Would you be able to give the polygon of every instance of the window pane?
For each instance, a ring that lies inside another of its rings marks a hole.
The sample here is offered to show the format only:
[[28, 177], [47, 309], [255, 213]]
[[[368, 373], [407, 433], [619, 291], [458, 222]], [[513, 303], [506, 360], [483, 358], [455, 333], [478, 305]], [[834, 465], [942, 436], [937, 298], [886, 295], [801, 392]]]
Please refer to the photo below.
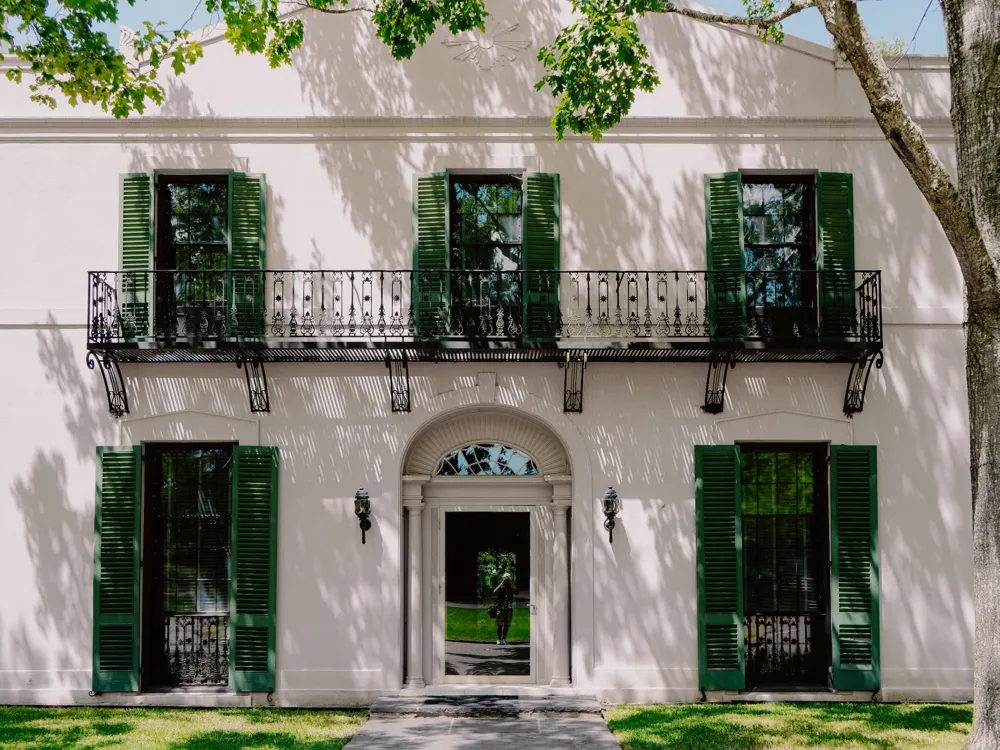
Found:
[[518, 270], [521, 264], [522, 220], [522, 193], [519, 179], [513, 178], [499, 178], [492, 180], [485, 178], [457, 178], [452, 182], [451, 203], [452, 227], [452, 267], [461, 270]]
[[501, 444], [473, 444], [454, 451], [446, 456], [439, 465], [437, 474], [445, 476], [461, 476], [484, 475], [501, 476], [522, 475], [538, 475], [538, 468], [534, 461], [521, 451]]

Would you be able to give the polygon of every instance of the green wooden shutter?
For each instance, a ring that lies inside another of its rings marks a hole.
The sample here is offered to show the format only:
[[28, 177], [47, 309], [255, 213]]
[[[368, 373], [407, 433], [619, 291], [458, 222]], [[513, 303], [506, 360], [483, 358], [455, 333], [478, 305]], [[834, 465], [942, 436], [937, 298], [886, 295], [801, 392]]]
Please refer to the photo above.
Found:
[[835, 446], [831, 447], [832, 591], [833, 659], [833, 686], [840, 690], [877, 690], [880, 686], [880, 641], [876, 447], [872, 446]]
[[264, 276], [262, 272], [266, 267], [266, 184], [264, 174], [230, 173], [228, 186], [229, 226], [229, 244], [228, 269], [231, 273], [226, 291], [229, 331], [234, 339], [257, 339], [263, 336], [264, 298]]
[[449, 335], [451, 316], [449, 267], [450, 263], [448, 173], [440, 172], [414, 176], [413, 199], [413, 260], [414, 276], [411, 291], [416, 338], [424, 340], [432, 340]]
[[717, 340], [742, 340], [746, 333], [746, 293], [744, 277], [744, 247], [741, 173], [737, 172], [705, 175], [706, 232], [707, 264], [709, 272], [706, 282], [710, 335]]
[[854, 248], [853, 181], [850, 173], [819, 173], [817, 180], [818, 254], [817, 263], [820, 273], [820, 336], [828, 341], [850, 340], [856, 337], [854, 279]]
[[741, 495], [740, 451], [737, 445], [723, 446], [695, 446], [698, 619], [699, 645], [699, 686], [706, 690], [742, 690], [745, 685]]
[[145, 173], [129, 173], [120, 175], [120, 231], [119, 266], [121, 271], [130, 272], [119, 274], [116, 286], [119, 307], [121, 335], [129, 339], [151, 336], [153, 332], [153, 276], [150, 272], [154, 267], [154, 257], [153, 202], [154, 198], [153, 175]]
[[230, 687], [237, 692], [264, 692], [273, 690], [275, 685], [275, 636], [278, 448], [262, 446], [237, 446], [234, 450], [232, 531], [231, 625]]
[[139, 613], [141, 446], [129, 447], [98, 447], [95, 522], [95, 543], [92, 686], [95, 692], [139, 691]]
[[559, 308], [560, 228], [560, 183], [558, 174], [525, 173], [523, 181], [524, 218], [522, 269], [524, 273], [523, 312], [524, 338], [530, 341], [554, 341], [559, 332]]

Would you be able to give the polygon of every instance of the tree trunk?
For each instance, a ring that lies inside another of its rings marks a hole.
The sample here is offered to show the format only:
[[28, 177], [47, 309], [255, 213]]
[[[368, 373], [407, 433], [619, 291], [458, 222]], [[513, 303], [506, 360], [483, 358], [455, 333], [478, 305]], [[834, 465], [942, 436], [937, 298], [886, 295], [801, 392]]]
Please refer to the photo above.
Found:
[[971, 430], [971, 465], [972, 471], [974, 588], [975, 606], [974, 721], [968, 747], [977, 750], [995, 750], [1000, 747], [1000, 335], [1000, 311], [995, 303], [983, 312], [969, 305], [968, 313], [966, 358]]
[[976, 630], [974, 690], [974, 724], [968, 747], [980, 750], [1000, 748], [1000, 290], [995, 280], [1000, 261], [1000, 5], [994, 0], [944, 0], [942, 4], [946, 23], [952, 87], [952, 119], [955, 131], [960, 193], [984, 241], [986, 256], [977, 275], [966, 275], [967, 317], [967, 378], [970, 402], [974, 576]]
[[952, 90], [952, 120], [955, 134], [958, 169], [958, 188], [904, 107], [891, 74], [866, 30], [854, 3], [847, 0], [816, 0], [837, 47], [854, 69], [881, 129], [939, 219], [962, 270], [966, 295], [966, 352], [970, 426], [975, 618], [974, 726], [968, 745], [975, 750], [1000, 749], [1000, 280], [1000, 66], [1000, 4], [995, 0], [941, 0], [947, 28]]

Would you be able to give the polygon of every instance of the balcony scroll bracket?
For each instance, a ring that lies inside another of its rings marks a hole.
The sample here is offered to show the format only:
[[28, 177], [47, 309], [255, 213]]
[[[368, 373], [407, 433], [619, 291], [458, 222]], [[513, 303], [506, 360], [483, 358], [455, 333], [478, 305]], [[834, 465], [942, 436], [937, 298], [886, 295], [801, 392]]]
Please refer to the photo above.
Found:
[[881, 369], [884, 362], [883, 352], [880, 350], [866, 351], [852, 362], [847, 383], [843, 410], [847, 417], [851, 417], [855, 414], [863, 411], [868, 381], [874, 364], [875, 369]]
[[559, 367], [564, 369], [564, 413], [582, 413], [583, 409], [584, 383], [584, 372], [587, 366], [588, 357], [586, 353], [567, 353], [564, 361], [559, 361]]
[[121, 373], [119, 361], [113, 351], [89, 351], [86, 360], [88, 368], [92, 370], [96, 368], [100, 370], [107, 394], [109, 411], [114, 417], [119, 418], [129, 413], [128, 399], [126, 385]]
[[723, 413], [726, 382], [729, 369], [735, 369], [735, 358], [723, 355], [710, 361], [706, 378], [705, 399], [702, 409], [707, 414], [718, 414]]
[[401, 358], [396, 359], [386, 356], [386, 366], [390, 372], [390, 399], [392, 412], [400, 412], [409, 413], [411, 409], [411, 399], [408, 363], [407, 354], [403, 352]]
[[238, 355], [237, 367], [243, 369], [245, 374], [250, 409], [251, 413], [270, 413], [269, 389], [263, 359], [258, 355], [246, 350], [241, 350]]

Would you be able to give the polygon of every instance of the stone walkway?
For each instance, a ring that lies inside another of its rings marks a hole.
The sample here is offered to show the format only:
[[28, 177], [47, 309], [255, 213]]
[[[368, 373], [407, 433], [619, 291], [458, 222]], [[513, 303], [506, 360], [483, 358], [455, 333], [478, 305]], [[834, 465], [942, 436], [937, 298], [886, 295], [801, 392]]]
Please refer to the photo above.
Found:
[[372, 708], [369, 720], [346, 746], [346, 750], [473, 750], [621, 750], [601, 716], [599, 703], [592, 698], [574, 697], [537, 698], [490, 696], [429, 697], [380, 699]]

